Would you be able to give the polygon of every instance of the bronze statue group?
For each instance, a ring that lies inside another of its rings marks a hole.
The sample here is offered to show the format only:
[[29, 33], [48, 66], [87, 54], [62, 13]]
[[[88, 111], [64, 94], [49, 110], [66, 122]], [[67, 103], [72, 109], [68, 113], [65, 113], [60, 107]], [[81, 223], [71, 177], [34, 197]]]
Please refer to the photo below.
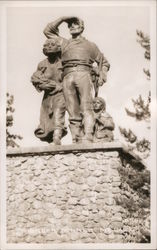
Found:
[[[67, 134], [67, 130], [65, 126], [65, 113], [67, 110], [69, 117], [69, 126], [71, 133], [73, 143], [84, 143], [109, 142], [113, 140], [114, 123], [112, 118], [106, 111], [106, 104], [103, 98], [98, 97], [98, 90], [106, 81], [107, 71], [109, 70], [110, 66], [107, 60], [103, 55], [95, 44], [89, 41], [82, 36], [82, 33], [84, 29], [84, 23], [80, 18], [74, 17], [62, 17], [48, 24], [44, 30], [44, 34], [48, 38], [43, 47], [43, 52], [47, 58], [39, 63], [36, 72], [32, 75], [31, 80], [37, 91], [44, 92], [40, 113], [40, 123], [38, 127], [35, 131], [35, 134], [40, 140], [57, 145], [61, 145], [61, 139]], [[68, 40], [59, 36], [59, 32], [58, 28], [63, 22], [67, 23], [72, 38]], [[97, 67], [92, 66], [96, 61]]]

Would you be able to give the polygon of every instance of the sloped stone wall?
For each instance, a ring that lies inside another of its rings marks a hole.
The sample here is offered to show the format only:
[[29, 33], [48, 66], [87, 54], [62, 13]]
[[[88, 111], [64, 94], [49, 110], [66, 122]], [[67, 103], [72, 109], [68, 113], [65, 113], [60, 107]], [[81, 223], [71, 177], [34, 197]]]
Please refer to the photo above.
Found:
[[[118, 170], [122, 163], [120, 158], [118, 149], [113, 148], [108, 151], [107, 149], [99, 149], [95, 151], [88, 152], [84, 151], [71, 151], [53, 154], [49, 152], [45, 154], [13, 154], [8, 156], [7, 161], [7, 243], [95, 243], [116, 242], [121, 243], [127, 241], [124, 231], [127, 227], [132, 228], [132, 224], [126, 225], [127, 215], [127, 210], [117, 203], [117, 199], [122, 195], [121, 184], [121, 178]], [[134, 222], [136, 230], [131, 231], [134, 235], [139, 228], [140, 224], [137, 217]]]

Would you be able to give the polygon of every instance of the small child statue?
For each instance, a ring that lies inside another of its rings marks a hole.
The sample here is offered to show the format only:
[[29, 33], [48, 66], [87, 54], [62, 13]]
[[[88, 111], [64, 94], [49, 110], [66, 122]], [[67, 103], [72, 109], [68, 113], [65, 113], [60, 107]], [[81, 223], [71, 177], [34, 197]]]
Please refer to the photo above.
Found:
[[109, 142], [113, 141], [114, 137], [113, 135], [113, 131], [115, 127], [115, 125], [112, 118], [106, 111], [106, 104], [103, 98], [99, 97], [95, 97], [93, 101], [93, 106], [95, 119], [94, 134], [94, 142]]

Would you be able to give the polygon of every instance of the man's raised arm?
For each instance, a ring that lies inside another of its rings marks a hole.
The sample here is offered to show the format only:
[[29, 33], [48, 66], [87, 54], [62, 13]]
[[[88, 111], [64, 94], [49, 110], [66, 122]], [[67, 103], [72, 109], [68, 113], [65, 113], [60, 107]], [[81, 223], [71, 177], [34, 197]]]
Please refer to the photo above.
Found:
[[71, 17], [64, 16], [62, 17], [61, 17], [54, 21], [50, 23], [48, 23], [48, 25], [46, 27], [43, 32], [47, 38], [52, 38], [54, 37], [59, 36], [59, 31], [58, 27], [64, 22], [69, 23], [71, 19], [75, 19], [77, 17], [69, 16]]
[[64, 21], [62, 17], [58, 19], [50, 23], [49, 22], [43, 32], [47, 38], [52, 38], [60, 35], [59, 34], [58, 26]]

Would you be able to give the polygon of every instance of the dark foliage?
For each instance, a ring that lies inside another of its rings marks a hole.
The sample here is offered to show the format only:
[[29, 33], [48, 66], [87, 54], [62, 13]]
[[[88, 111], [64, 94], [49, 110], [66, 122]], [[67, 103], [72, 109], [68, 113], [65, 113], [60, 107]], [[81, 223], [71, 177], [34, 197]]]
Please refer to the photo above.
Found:
[[127, 141], [131, 143], [133, 143], [137, 140], [137, 136], [132, 132], [133, 131], [129, 129], [128, 132], [125, 128], [119, 127], [120, 133], [123, 135], [126, 140]]
[[21, 140], [23, 138], [19, 135], [13, 134], [9, 131], [9, 128], [13, 126], [14, 119], [13, 118], [13, 114], [15, 110], [13, 107], [14, 99], [13, 95], [10, 95], [8, 92], [7, 95], [7, 99], [6, 116], [6, 143], [7, 147], [19, 147], [19, 146], [16, 142], [17, 139]]
[[150, 242], [150, 229], [145, 225], [145, 221], [149, 221], [150, 211], [150, 171], [144, 168], [140, 170], [134, 166], [130, 165], [129, 163], [125, 162], [126, 163], [121, 166], [119, 166], [119, 171], [121, 178], [121, 185], [122, 195], [116, 200], [118, 205], [120, 205], [128, 211], [128, 218], [132, 218], [133, 214], [138, 213], [138, 219], [143, 221], [140, 232], [139, 233], [136, 237], [136, 242], [142, 243], [146, 243]]
[[142, 31], [138, 30], [136, 32], [138, 37], [137, 41], [145, 50], [145, 51], [144, 55], [147, 60], [150, 60], [150, 40], [149, 36], [144, 34]]
[[138, 121], [143, 121], [141, 120], [149, 121], [150, 119], [150, 99], [151, 101], [150, 95], [150, 91], [148, 97], [146, 101], [145, 102], [140, 94], [139, 96], [136, 100], [132, 99], [133, 104], [135, 111], [135, 112], [130, 111], [126, 108], [125, 108], [127, 115], [133, 117]]

